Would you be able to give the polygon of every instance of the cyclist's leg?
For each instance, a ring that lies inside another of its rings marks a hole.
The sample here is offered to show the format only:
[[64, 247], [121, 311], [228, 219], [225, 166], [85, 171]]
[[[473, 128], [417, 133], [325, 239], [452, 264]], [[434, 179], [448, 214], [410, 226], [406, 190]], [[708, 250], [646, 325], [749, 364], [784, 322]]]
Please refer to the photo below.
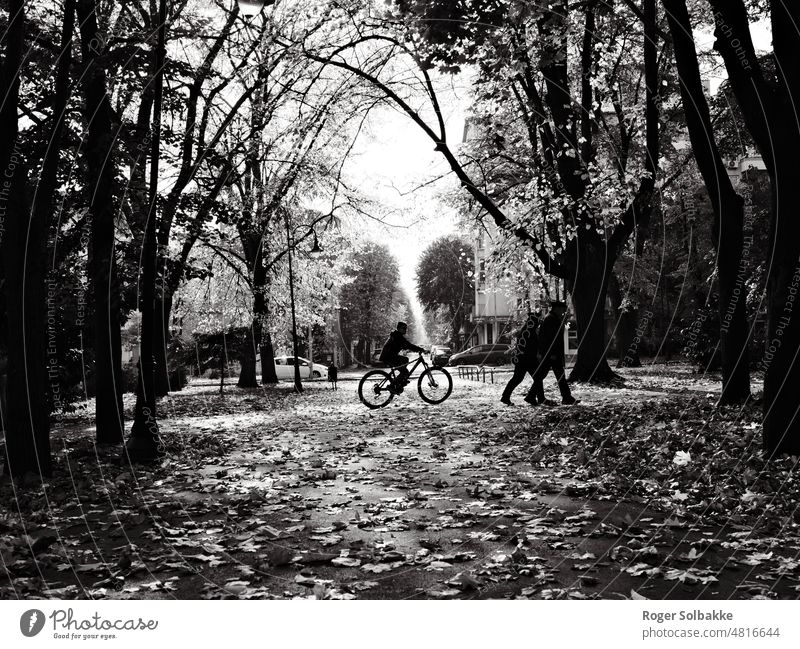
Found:
[[409, 372], [407, 366], [409, 361], [407, 357], [403, 356], [397, 356], [393, 362], [392, 365], [397, 368], [397, 373], [398, 371], [400, 385], [404, 385], [408, 382]]

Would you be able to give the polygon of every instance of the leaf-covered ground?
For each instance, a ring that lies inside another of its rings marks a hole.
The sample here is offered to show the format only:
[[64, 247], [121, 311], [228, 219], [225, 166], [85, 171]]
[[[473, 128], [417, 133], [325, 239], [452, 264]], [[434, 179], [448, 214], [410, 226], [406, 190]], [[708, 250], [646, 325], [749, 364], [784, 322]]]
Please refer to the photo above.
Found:
[[453, 395], [441, 406], [426, 405], [411, 388], [382, 411], [370, 411], [358, 402], [355, 380], [343, 381], [335, 393], [324, 383], [310, 383], [301, 396], [288, 385], [248, 391], [197, 382], [161, 401], [162, 429], [169, 455], [155, 468], [130, 467], [119, 461], [119, 449], [94, 447], [88, 417], [79, 414], [55, 426], [56, 473], [46, 485], [0, 483], [0, 597], [163, 598], [797, 598], [800, 594], [800, 497], [796, 457], [767, 465], [760, 457], [759, 407], [714, 409], [718, 383], [692, 375], [688, 367], [672, 365], [625, 371], [625, 388], [575, 387], [580, 405], [531, 408], [522, 401], [525, 385], [518, 390], [515, 407], [499, 405], [501, 386], [457, 379]]

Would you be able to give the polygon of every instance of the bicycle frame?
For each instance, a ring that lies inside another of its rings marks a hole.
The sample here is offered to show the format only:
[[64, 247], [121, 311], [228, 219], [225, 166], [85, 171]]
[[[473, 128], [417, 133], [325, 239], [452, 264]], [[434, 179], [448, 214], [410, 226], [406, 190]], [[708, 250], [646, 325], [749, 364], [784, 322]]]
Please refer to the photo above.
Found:
[[[428, 369], [428, 366], [424, 359], [423, 355], [419, 354], [417, 358], [413, 361], [409, 361], [405, 366], [411, 365], [413, 362], [413, 365], [409, 371], [408, 376], [409, 381], [413, 373], [421, 363], [425, 369]], [[393, 366], [389, 368], [389, 380], [394, 381], [397, 377], [397, 372], [399, 368], [404, 367], [403, 365], [399, 366]]]
[[[414, 360], [402, 365], [390, 366], [368, 372], [364, 375], [359, 383], [358, 390], [359, 397], [363, 403], [372, 409], [383, 407], [391, 401], [393, 396], [402, 392], [406, 381], [401, 384], [397, 381], [401, 376], [409, 382], [417, 369], [421, 364], [424, 369], [420, 374], [418, 389], [421, 398], [429, 404], [439, 404], [451, 394], [453, 385], [451, 376], [443, 369], [430, 367], [421, 354]], [[427, 382], [423, 386], [423, 381], [427, 376]], [[380, 394], [389, 392], [388, 397]], [[437, 376], [437, 372], [441, 372], [441, 376]], [[403, 371], [404, 366], [409, 368]], [[439, 388], [443, 389], [435, 392]]]

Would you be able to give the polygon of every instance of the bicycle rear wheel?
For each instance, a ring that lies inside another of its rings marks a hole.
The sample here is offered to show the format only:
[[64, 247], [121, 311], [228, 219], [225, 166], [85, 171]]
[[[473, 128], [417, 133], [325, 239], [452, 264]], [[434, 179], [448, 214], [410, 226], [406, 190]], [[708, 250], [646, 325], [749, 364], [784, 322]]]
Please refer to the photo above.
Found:
[[392, 399], [394, 394], [390, 389], [391, 382], [389, 374], [382, 370], [373, 370], [366, 373], [359, 382], [358, 393], [360, 399], [368, 408], [375, 409], [386, 406]]
[[425, 370], [420, 376], [418, 383], [418, 391], [421, 398], [426, 402], [432, 404], [438, 404], [443, 402], [451, 394], [453, 385], [451, 376], [447, 371], [441, 368], [434, 368], [432, 367]]

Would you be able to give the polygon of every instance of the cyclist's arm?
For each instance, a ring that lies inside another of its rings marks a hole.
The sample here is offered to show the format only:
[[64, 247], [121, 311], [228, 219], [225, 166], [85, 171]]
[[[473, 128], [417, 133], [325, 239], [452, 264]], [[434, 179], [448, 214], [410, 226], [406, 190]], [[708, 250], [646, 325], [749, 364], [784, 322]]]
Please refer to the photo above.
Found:
[[424, 353], [424, 349], [414, 344], [404, 337], [402, 339], [402, 349], [420, 353]]

